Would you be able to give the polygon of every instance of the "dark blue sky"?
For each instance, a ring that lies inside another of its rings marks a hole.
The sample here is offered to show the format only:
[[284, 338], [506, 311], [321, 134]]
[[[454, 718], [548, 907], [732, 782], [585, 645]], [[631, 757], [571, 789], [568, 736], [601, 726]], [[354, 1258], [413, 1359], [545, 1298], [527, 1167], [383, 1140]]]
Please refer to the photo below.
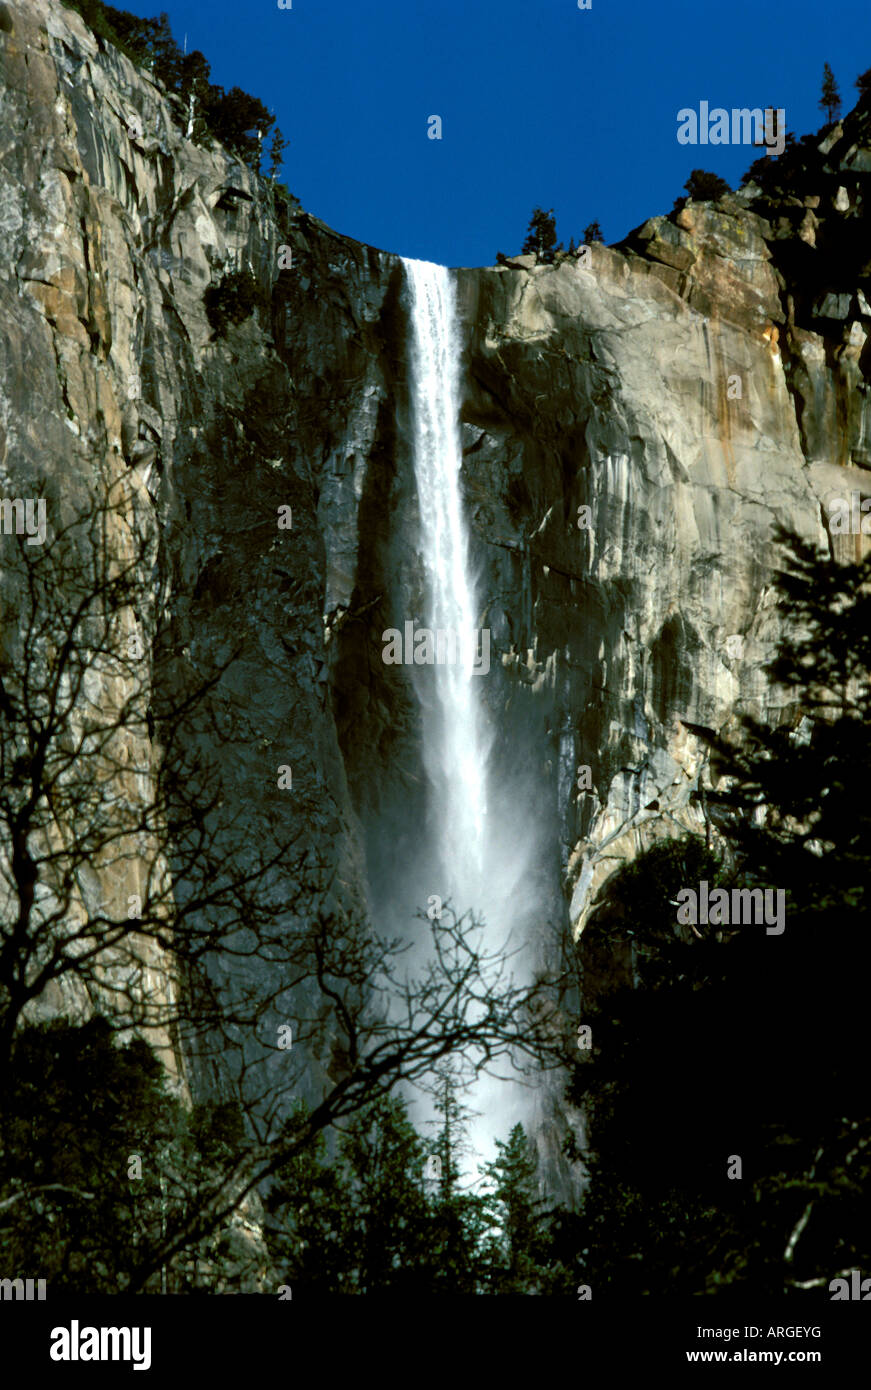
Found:
[[[273, 110], [290, 144], [282, 177], [306, 208], [339, 231], [389, 251], [455, 265], [492, 264], [496, 251], [519, 251], [533, 205], [555, 208], [559, 237], [581, 239], [586, 223], [598, 217], [607, 241], [616, 241], [652, 214], [669, 211], [692, 167], [711, 168], [735, 186], [756, 152], [742, 147], [682, 147], [676, 142], [677, 110], [707, 100], [712, 107], [783, 106], [788, 129], [799, 135], [818, 128], [825, 119], [817, 107], [824, 59], [831, 63], [847, 110], [854, 104], [856, 75], [871, 66], [871, 3], [863, 0], [594, 0], [589, 11], [578, 10], [576, 0], [292, 0], [292, 10], [279, 10], [276, 0], [121, 0], [121, 6], [145, 16], [167, 7], [175, 36], [210, 59], [213, 82], [246, 88]], [[443, 140], [427, 139], [427, 117], [442, 116]]]

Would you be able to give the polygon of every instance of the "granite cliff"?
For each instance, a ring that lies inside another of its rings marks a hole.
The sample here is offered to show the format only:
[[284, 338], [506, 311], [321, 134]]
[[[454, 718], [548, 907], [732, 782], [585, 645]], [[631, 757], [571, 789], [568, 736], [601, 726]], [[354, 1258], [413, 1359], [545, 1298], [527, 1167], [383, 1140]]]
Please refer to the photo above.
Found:
[[[431, 887], [413, 876], [425, 798], [418, 705], [403, 669], [383, 664], [381, 632], [420, 610], [421, 566], [414, 547], [416, 498], [408, 441], [407, 305], [401, 259], [338, 234], [306, 212], [278, 207], [268, 183], [223, 149], [186, 140], [184, 114], [159, 86], [54, 0], [8, 0], [0, 6], [0, 488], [6, 497], [46, 497], [54, 517], [84, 487], [129, 487], [131, 524], [152, 532], [162, 555], [163, 592], [191, 663], [235, 632], [244, 646], [224, 693], [245, 709], [245, 736], [215, 747], [225, 796], [245, 813], [253, 842], [274, 810], [277, 767], [293, 766], [293, 792], [278, 814], [330, 865], [344, 906], [391, 919], [422, 905]], [[567, 926], [580, 935], [596, 891], [618, 862], [683, 826], [702, 826], [699, 792], [713, 777], [694, 725], [729, 730], [743, 712], [798, 725], [800, 715], [770, 688], [763, 671], [781, 631], [770, 580], [777, 558], [770, 531], [777, 522], [848, 555], [865, 542], [831, 529], [830, 503], [860, 490], [871, 461], [867, 339], [871, 317], [866, 192], [871, 171], [871, 113], [860, 107], [832, 130], [781, 189], [750, 184], [741, 193], [653, 218], [621, 244], [545, 265], [528, 258], [456, 272], [464, 339], [464, 489], [495, 663], [484, 693], [498, 732], [493, 765], [506, 799], [541, 827], [535, 874], [546, 954]], [[269, 306], [215, 337], [203, 294], [232, 268], [253, 274]], [[313, 1098], [332, 1064], [327, 1036], [308, 1073]], [[292, 531], [275, 531], [276, 508], [292, 508]], [[229, 975], [218, 982], [230, 999], [241, 982]], [[188, 1058], [193, 1086], [211, 1084]]]

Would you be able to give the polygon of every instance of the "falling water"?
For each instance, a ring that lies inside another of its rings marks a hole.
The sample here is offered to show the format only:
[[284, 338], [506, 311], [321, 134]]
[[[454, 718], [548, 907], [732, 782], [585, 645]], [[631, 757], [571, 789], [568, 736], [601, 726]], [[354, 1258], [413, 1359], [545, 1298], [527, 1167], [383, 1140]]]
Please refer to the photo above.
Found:
[[[416, 907], [435, 895], [451, 904], [458, 916], [473, 912], [483, 934], [474, 943], [492, 958], [507, 948], [511, 954], [510, 972], [517, 985], [529, 980], [532, 943], [541, 937], [544, 894], [538, 867], [543, 857], [534, 777], [538, 767], [525, 740], [516, 742], [517, 763], [502, 758], [498, 772], [490, 763], [495, 734], [484, 693], [497, 671], [489, 672], [489, 631], [481, 632], [482, 669], [475, 675], [476, 629], [483, 619], [461, 496], [462, 451], [460, 425], [462, 343], [457, 316], [454, 278], [447, 268], [428, 262], [404, 260], [410, 323], [409, 341], [411, 438], [419, 511], [419, 554], [424, 582], [423, 612], [415, 615], [416, 627], [458, 636], [458, 660], [413, 666], [413, 677], [422, 711], [422, 756], [428, 784], [428, 817], [416, 861]], [[494, 1139], [506, 1138], [513, 1123], [529, 1123], [536, 1089], [505, 1075], [507, 1063], [495, 1074], [480, 1076], [463, 1098], [475, 1116], [468, 1136], [478, 1159], [495, 1157]], [[418, 933], [409, 944], [425, 951], [427, 939]]]
[[[488, 766], [494, 737], [482, 692], [489, 675], [473, 673], [476, 629], [480, 610], [461, 495], [460, 373], [461, 351], [453, 277], [447, 268], [426, 262], [405, 260], [411, 322], [410, 347], [411, 430], [420, 519], [419, 551], [425, 580], [424, 627], [461, 635], [460, 661], [414, 667], [422, 708], [423, 761], [430, 787], [426, 863], [433, 880], [421, 886], [425, 895], [434, 893], [451, 902], [458, 915], [473, 911], [485, 935], [480, 943], [489, 952], [520, 945], [528, 931], [527, 869], [532, 833], [506, 813], [501, 798], [488, 809]], [[528, 1111], [529, 1097], [512, 1081], [483, 1075], [464, 1098], [476, 1116], [468, 1135], [479, 1158], [495, 1156], [492, 1142]]]
[[420, 548], [427, 588], [425, 627], [458, 636], [459, 660], [422, 668], [432, 674], [433, 686], [424, 696], [424, 759], [431, 790], [430, 808], [439, 868], [446, 890], [440, 893], [462, 913], [473, 907], [481, 911], [485, 870], [487, 761], [490, 747], [478, 687], [485, 676], [473, 674], [477, 605], [460, 493], [461, 443], [459, 419], [461, 346], [457, 323], [454, 282], [447, 268], [425, 261], [405, 260], [411, 310], [411, 390], [413, 451], [420, 512]]

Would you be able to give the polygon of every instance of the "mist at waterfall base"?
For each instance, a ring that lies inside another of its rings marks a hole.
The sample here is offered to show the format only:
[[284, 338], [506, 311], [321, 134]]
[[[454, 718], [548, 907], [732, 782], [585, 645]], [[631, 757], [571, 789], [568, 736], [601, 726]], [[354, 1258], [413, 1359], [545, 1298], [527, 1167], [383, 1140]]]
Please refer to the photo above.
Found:
[[[420, 626], [461, 636], [459, 661], [408, 668], [420, 705], [423, 767], [427, 778], [427, 813], [417, 857], [417, 909], [438, 898], [461, 914], [472, 911], [483, 924], [475, 942], [488, 952], [511, 950], [510, 972], [518, 984], [528, 983], [532, 972], [533, 873], [537, 835], [534, 818], [495, 773], [492, 756], [498, 733], [485, 698], [485, 683], [499, 678], [498, 656], [493, 651], [489, 674], [473, 673], [474, 634], [482, 625], [482, 601], [472, 564], [461, 482], [462, 452], [460, 419], [462, 346], [458, 325], [454, 277], [447, 268], [427, 262], [404, 260], [409, 327], [410, 438], [419, 510], [419, 534], [416, 547], [422, 574], [425, 611], [416, 617]], [[469, 1129], [472, 1163], [495, 1157], [495, 1138], [506, 1138], [515, 1122], [529, 1123], [537, 1077], [522, 1084], [506, 1058], [495, 1065], [501, 1080], [483, 1075], [460, 1100], [474, 1113]], [[415, 944], [409, 959], [417, 966], [430, 943], [429, 933], [419, 919], [407, 924]], [[409, 1096], [418, 1124], [433, 1120], [431, 1105], [417, 1094]]]

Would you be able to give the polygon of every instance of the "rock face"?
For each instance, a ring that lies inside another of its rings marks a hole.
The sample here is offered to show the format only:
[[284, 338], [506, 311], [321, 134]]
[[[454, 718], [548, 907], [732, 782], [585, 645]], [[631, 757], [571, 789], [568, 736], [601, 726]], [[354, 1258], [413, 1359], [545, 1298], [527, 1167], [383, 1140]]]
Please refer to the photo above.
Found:
[[[407, 307], [400, 259], [340, 236], [307, 213], [277, 213], [269, 187], [218, 145], [206, 150], [184, 139], [182, 116], [160, 87], [111, 48], [100, 48], [78, 16], [47, 0], [6, 0], [0, 24], [3, 147], [0, 156], [0, 486], [5, 497], [46, 496], [58, 515], [81, 488], [124, 480], [162, 549], [167, 604], [191, 662], [238, 636], [242, 654], [221, 694], [245, 714], [239, 737], [214, 745], [226, 796], [245, 815], [253, 842], [276, 817], [329, 865], [344, 910], [391, 915], [427, 901], [412, 871], [425, 807], [418, 705], [404, 668], [383, 665], [381, 632], [420, 612], [422, 580], [408, 434]], [[592, 246], [590, 261], [536, 266], [531, 257], [457, 273], [464, 336], [464, 486], [495, 666], [484, 693], [498, 732], [493, 769], [505, 801], [523, 805], [538, 829], [534, 864], [545, 953], [565, 925], [581, 933], [593, 894], [622, 858], [701, 820], [695, 794], [711, 779], [703, 746], [688, 726], [731, 727], [741, 713], [798, 722], [762, 674], [781, 630], [771, 586], [774, 522], [852, 556], [865, 541], [831, 532], [826, 507], [860, 489], [871, 462], [867, 336], [871, 319], [865, 190], [871, 173], [869, 115], [858, 110], [827, 137], [797, 194], [743, 193], [650, 220], [619, 247]], [[227, 268], [250, 269], [272, 306], [214, 339], [202, 298]], [[304, 1090], [315, 1097], [332, 1067], [328, 1033], [310, 1055]], [[229, 975], [218, 982], [229, 1000], [250, 981]], [[279, 766], [293, 766], [293, 793], [276, 789]], [[277, 509], [290, 506], [292, 530], [277, 529]], [[292, 268], [279, 270], [279, 246], [292, 247]], [[579, 767], [590, 767], [590, 787], [577, 790]]]

